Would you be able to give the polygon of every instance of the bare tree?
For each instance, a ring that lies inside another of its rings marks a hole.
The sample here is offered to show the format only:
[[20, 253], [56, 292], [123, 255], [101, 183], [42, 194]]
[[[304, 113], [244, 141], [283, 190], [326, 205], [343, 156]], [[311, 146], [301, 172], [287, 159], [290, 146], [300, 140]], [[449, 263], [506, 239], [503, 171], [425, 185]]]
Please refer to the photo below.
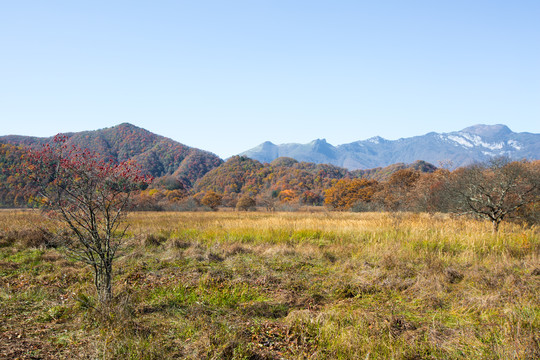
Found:
[[438, 169], [431, 173], [422, 173], [418, 180], [414, 183], [414, 187], [409, 193], [411, 203], [410, 208], [417, 211], [432, 212], [448, 212], [448, 198], [445, 194], [444, 189], [450, 175], [450, 171], [446, 169]]
[[66, 137], [56, 136], [53, 145], [46, 145], [41, 150], [33, 152], [26, 170], [27, 175], [38, 184], [43, 206], [57, 214], [69, 228], [77, 241], [68, 245], [68, 250], [74, 258], [91, 266], [94, 273], [94, 282], [100, 303], [105, 303], [111, 300], [112, 294], [113, 263], [128, 227], [124, 223], [131, 191], [145, 186], [150, 182], [150, 178], [142, 175], [137, 167], [128, 162], [119, 163], [103, 160], [98, 154], [66, 144]]
[[265, 193], [261, 193], [258, 197], [256, 202], [260, 205], [264, 207], [267, 211], [271, 211], [271, 212], [275, 211], [276, 205], [276, 199], [271, 196], [271, 194]]
[[453, 172], [447, 185], [447, 194], [450, 198], [451, 210], [461, 213], [469, 213], [491, 221], [493, 226], [493, 231], [497, 232], [502, 221], [516, 214], [518, 210], [528, 205], [539, 201], [539, 185], [538, 180], [539, 176], [537, 168], [526, 162], [510, 162], [506, 159], [500, 157], [485, 164], [475, 164], [468, 167], [459, 169]]
[[393, 173], [387, 182], [383, 184], [381, 190], [376, 194], [375, 198], [384, 205], [386, 209], [391, 211], [406, 210], [411, 210], [413, 207], [412, 193], [420, 176], [420, 172], [412, 169], [402, 169]]

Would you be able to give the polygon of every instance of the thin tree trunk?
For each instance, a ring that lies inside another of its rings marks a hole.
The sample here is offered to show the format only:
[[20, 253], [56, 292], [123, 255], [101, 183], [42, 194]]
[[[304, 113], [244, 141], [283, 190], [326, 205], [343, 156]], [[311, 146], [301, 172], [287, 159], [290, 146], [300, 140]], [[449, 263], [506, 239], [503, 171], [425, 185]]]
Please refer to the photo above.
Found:
[[497, 234], [499, 229], [500, 222], [497, 218], [497, 220], [493, 220], [492, 223], [493, 227], [492, 230], [494, 234]]
[[98, 273], [95, 274], [96, 278], [96, 289], [98, 293], [98, 297], [100, 304], [105, 304], [109, 303], [112, 298], [112, 268], [105, 266], [105, 269], [99, 269]]

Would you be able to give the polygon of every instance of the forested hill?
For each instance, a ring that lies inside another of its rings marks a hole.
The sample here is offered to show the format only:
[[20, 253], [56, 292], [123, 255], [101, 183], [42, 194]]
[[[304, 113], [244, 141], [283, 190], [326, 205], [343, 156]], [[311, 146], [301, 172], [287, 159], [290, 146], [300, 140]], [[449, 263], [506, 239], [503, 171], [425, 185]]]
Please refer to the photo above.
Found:
[[269, 163], [264, 163], [242, 156], [234, 156], [218, 167], [210, 171], [196, 183], [193, 192], [202, 194], [211, 191], [224, 195], [233, 199], [241, 195], [256, 197], [263, 203], [270, 199], [276, 199], [284, 202], [297, 201], [304, 204], [321, 205], [324, 198], [324, 191], [338, 180], [348, 178], [361, 178], [385, 181], [396, 171], [404, 169], [409, 169], [421, 172], [432, 172], [437, 168], [430, 164], [420, 161], [410, 164], [395, 164], [388, 167], [369, 170], [351, 172], [344, 168], [328, 164], [318, 164], [306, 162], [300, 162], [291, 158], [281, 157]]
[[371, 169], [361, 170], [355, 170], [350, 173], [355, 177], [369, 179], [371, 180], [384, 181], [388, 180], [392, 174], [400, 170], [409, 169], [417, 171], [421, 173], [431, 173], [435, 171], [437, 167], [430, 163], [424, 161], [418, 160], [411, 164], [399, 163], [394, 164], [384, 167], [379, 167]]
[[[172, 175], [190, 188], [197, 180], [209, 171], [223, 163], [219, 157], [209, 152], [187, 146], [165, 137], [156, 134], [128, 123], [124, 123], [113, 127], [98, 130], [63, 134], [68, 137], [68, 145], [75, 145], [81, 148], [87, 148], [100, 154], [107, 158], [112, 158], [118, 161], [135, 160], [142, 168], [143, 172], [159, 177], [166, 175]], [[53, 137], [44, 138], [8, 135], [0, 138], [0, 143], [26, 147], [36, 147], [52, 142]]]

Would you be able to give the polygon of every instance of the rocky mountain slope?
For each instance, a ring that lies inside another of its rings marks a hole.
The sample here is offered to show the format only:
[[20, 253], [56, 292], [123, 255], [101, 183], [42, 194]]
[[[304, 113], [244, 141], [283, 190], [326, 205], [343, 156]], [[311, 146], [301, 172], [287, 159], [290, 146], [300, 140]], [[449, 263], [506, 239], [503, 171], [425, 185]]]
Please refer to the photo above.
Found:
[[433, 132], [420, 136], [390, 140], [377, 137], [336, 146], [330, 144], [324, 139], [318, 139], [306, 144], [299, 144], [295, 143], [278, 145], [268, 142], [263, 143], [256, 147], [240, 154], [262, 162], [270, 162], [279, 157], [290, 157], [300, 161], [331, 164], [352, 170], [359, 169], [367, 169], [388, 166], [395, 163], [412, 163], [418, 160], [422, 160], [436, 165], [443, 163], [455, 168], [494, 157], [504, 156], [514, 159], [522, 159], [535, 160], [540, 159], [540, 134], [512, 132], [506, 125], [475, 125], [462, 130], [448, 133], [437, 133]]

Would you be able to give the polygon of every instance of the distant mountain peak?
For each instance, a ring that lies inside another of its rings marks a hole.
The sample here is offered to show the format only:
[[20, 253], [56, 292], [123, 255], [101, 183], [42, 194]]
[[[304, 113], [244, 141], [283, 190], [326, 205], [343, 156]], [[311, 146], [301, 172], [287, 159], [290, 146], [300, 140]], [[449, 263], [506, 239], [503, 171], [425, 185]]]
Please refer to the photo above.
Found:
[[317, 139], [315, 140], [314, 140], [307, 145], [311, 146], [314, 150], [321, 151], [328, 151], [334, 147], [325, 140], [327, 139]]
[[459, 132], [464, 132], [484, 137], [491, 137], [503, 135], [507, 134], [512, 133], [511, 129], [505, 125], [501, 124], [489, 125], [482, 124], [478, 124], [465, 128]]
[[103, 129], [103, 130], [108, 129], [122, 129], [139, 130], [143, 130], [148, 131], [132, 124], [128, 122], [124, 122], [117, 125]]
[[378, 144], [385, 141], [387, 140], [379, 136], [375, 136], [365, 140], [371, 143]]
[[118, 127], [129, 127], [138, 128], [138, 127], [128, 122], [125, 122], [121, 123], [115, 126], [113, 126], [113, 128]]

